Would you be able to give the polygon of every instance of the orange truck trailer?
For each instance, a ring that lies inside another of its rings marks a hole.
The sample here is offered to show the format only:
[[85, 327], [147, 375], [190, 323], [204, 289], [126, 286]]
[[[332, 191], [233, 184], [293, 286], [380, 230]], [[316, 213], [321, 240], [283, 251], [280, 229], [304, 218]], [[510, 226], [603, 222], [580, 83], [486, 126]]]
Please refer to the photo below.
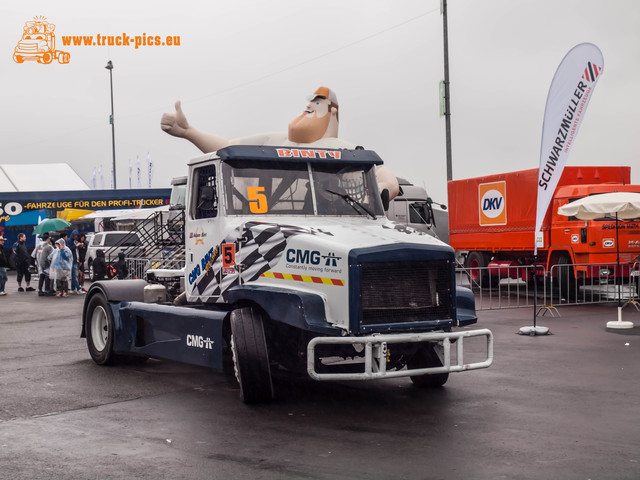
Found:
[[[517, 270], [524, 281], [530, 281], [534, 269], [510, 269], [505, 267], [533, 265], [534, 253], [538, 168], [520, 171], [452, 181], [448, 182], [449, 222], [449, 243], [458, 252], [466, 252], [465, 266], [470, 269], [473, 277], [484, 285], [489, 285], [489, 276], [503, 277]], [[616, 219], [604, 218], [587, 221], [557, 214], [558, 208], [568, 203], [590, 195], [618, 191], [640, 192], [640, 185], [630, 185], [630, 167], [618, 166], [584, 167], [565, 167], [542, 225], [544, 248], [538, 248], [537, 264], [546, 266], [546, 272], [555, 272], [554, 265], [571, 265], [570, 275], [578, 281], [600, 276], [603, 267], [589, 267], [584, 264], [601, 264], [613, 272], [616, 264]], [[618, 221], [621, 276], [629, 276], [629, 264], [640, 255], [640, 219]]]

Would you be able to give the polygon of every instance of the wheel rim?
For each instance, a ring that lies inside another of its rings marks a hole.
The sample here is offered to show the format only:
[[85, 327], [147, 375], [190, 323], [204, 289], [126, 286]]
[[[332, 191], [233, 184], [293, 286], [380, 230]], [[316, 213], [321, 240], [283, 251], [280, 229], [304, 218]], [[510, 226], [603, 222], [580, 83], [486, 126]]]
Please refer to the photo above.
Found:
[[93, 346], [99, 351], [103, 351], [107, 345], [108, 333], [108, 320], [106, 310], [101, 306], [97, 306], [92, 313], [91, 322], [91, 331]]
[[234, 369], [234, 373], [236, 380], [239, 384], [242, 390], [242, 386], [240, 376], [240, 372], [238, 366], [238, 361], [237, 356], [236, 347], [233, 334], [231, 336], [231, 343], [232, 357]]

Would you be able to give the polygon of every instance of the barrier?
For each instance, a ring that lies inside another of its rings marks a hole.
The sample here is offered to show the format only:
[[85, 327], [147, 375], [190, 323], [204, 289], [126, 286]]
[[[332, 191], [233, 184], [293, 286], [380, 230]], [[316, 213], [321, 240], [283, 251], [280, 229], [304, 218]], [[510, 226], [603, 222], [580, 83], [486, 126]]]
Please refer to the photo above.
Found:
[[621, 263], [619, 273], [617, 264], [589, 264], [555, 265], [551, 268], [549, 277], [550, 285], [548, 303], [555, 306], [604, 303], [617, 303], [619, 298], [624, 301], [634, 298], [637, 294], [637, 284], [632, 279], [636, 277], [630, 275], [634, 267], [628, 263]]
[[144, 279], [147, 271], [151, 268], [156, 268], [173, 269], [178, 270], [184, 268], [185, 264], [184, 259], [149, 258], [134, 258], [126, 260], [129, 271], [129, 278], [137, 278]]
[[544, 265], [536, 265], [534, 282], [534, 265], [512, 266], [456, 267], [456, 284], [472, 289], [476, 300], [476, 310], [483, 310], [536, 307], [553, 311], [557, 306], [608, 303], [618, 303], [618, 283], [620, 283], [620, 299], [627, 305], [631, 304], [640, 312], [640, 261], [620, 264], [620, 276], [616, 264], [589, 264], [555, 265], [547, 272]]
[[463, 267], [456, 268], [456, 284], [472, 289], [476, 299], [476, 310], [484, 310], [532, 307], [536, 305], [542, 307], [546, 304], [543, 299], [547, 298], [547, 284], [544, 280], [546, 274], [544, 265], [537, 265], [535, 269], [533, 265], [524, 265], [520, 266], [478, 267], [469, 268]]

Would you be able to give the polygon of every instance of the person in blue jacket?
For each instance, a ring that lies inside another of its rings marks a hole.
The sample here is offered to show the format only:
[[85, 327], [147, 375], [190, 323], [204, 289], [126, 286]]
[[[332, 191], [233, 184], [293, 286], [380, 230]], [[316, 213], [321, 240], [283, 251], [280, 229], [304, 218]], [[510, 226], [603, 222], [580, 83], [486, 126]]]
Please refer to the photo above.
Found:
[[82, 289], [79, 283], [78, 278], [78, 269], [79, 267], [78, 254], [79, 232], [75, 229], [71, 234], [70, 238], [67, 240], [66, 245], [72, 253], [72, 260], [71, 283], [71, 291], [77, 294], [83, 294], [85, 293]]
[[65, 244], [64, 239], [60, 238], [55, 243], [57, 249], [52, 252], [51, 257], [50, 276], [51, 280], [56, 282], [57, 296], [62, 297], [66, 297], [68, 292], [69, 284], [71, 278], [73, 257], [71, 250]]

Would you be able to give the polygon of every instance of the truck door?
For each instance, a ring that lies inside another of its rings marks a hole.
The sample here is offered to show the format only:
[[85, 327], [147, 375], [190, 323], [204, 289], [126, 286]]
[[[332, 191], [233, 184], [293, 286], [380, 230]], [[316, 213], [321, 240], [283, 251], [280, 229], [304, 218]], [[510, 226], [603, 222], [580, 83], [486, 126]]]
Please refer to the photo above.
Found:
[[408, 222], [408, 202], [403, 199], [395, 199], [390, 202], [390, 205], [387, 216], [391, 220], [406, 225]]
[[588, 225], [593, 222], [578, 219], [575, 217], [566, 217], [557, 213], [558, 208], [565, 203], [554, 199], [553, 203], [551, 241], [552, 248], [565, 250], [574, 254], [576, 264], [589, 263], [589, 258], [595, 241], [593, 229]]
[[185, 288], [188, 295], [201, 296], [205, 290], [205, 284], [209, 283], [206, 278], [217, 252], [216, 247], [220, 242], [215, 233], [221, 229], [215, 227], [219, 221], [218, 214], [218, 186], [217, 182], [218, 174], [217, 164], [214, 163], [197, 167], [192, 171], [190, 181], [190, 194], [189, 203], [186, 214], [185, 243], [186, 262], [185, 267]]

